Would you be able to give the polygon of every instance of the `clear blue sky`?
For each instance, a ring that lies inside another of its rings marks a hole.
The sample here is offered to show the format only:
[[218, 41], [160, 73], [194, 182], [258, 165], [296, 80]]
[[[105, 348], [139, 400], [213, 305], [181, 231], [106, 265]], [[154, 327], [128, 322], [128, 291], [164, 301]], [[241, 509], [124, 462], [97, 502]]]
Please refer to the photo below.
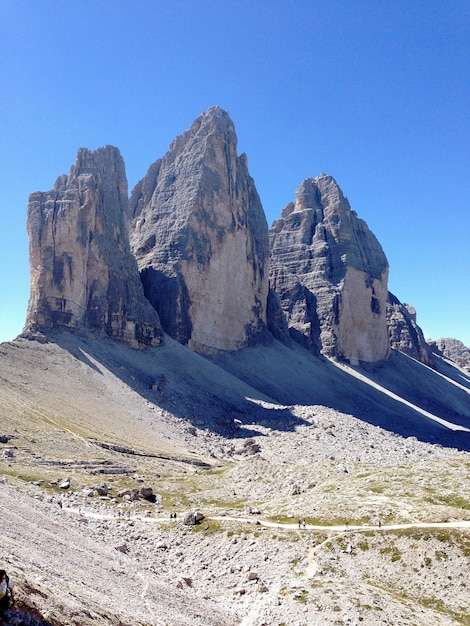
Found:
[[106, 144], [117, 145], [125, 159], [130, 189], [145, 173], [150, 164], [165, 153], [172, 138], [184, 131], [201, 112], [216, 104], [229, 111], [236, 127], [240, 152], [247, 152], [250, 172], [254, 178], [270, 224], [278, 216], [304, 178], [325, 172], [334, 176], [360, 217], [366, 221], [382, 245], [390, 263], [389, 289], [402, 301], [415, 305], [420, 325], [430, 338], [453, 336], [470, 346], [470, 2], [466, 0], [296, 0], [191, 0], [0, 0], [0, 190], [0, 341], [13, 339], [23, 328], [29, 291], [28, 241], [25, 228], [28, 193], [52, 189], [56, 176], [69, 171], [79, 147], [94, 149]]

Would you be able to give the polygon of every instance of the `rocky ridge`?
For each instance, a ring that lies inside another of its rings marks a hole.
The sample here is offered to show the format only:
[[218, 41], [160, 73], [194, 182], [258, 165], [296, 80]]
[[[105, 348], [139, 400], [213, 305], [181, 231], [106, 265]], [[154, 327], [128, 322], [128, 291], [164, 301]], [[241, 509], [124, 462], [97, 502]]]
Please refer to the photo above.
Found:
[[391, 347], [396, 349], [432, 367], [435, 366], [431, 348], [427, 343], [421, 329], [417, 324], [417, 320], [416, 310], [410, 305], [402, 303], [389, 291], [387, 302], [387, 320], [390, 343]]
[[442, 338], [435, 341], [429, 341], [429, 348], [436, 354], [443, 356], [456, 364], [468, 372], [470, 372], [470, 348], [466, 347], [461, 341], [453, 338]]

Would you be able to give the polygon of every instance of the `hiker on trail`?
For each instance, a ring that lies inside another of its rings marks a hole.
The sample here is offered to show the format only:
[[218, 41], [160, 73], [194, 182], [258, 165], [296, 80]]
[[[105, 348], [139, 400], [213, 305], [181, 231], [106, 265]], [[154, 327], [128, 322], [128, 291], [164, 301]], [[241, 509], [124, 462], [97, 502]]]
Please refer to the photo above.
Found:
[[14, 602], [14, 597], [12, 588], [10, 587], [9, 578], [5, 570], [1, 569], [0, 572], [0, 623], [3, 623], [3, 618], [6, 611], [13, 606]]

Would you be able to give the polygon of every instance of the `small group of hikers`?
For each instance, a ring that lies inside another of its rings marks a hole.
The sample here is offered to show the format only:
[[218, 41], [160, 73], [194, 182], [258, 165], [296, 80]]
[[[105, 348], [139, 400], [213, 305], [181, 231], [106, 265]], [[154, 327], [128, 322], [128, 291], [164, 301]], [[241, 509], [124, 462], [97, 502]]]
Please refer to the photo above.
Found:
[[10, 581], [8, 576], [5, 570], [1, 569], [0, 572], [0, 624], [2, 624], [4, 619], [5, 613], [8, 610], [13, 606], [15, 601], [13, 591], [10, 585]]

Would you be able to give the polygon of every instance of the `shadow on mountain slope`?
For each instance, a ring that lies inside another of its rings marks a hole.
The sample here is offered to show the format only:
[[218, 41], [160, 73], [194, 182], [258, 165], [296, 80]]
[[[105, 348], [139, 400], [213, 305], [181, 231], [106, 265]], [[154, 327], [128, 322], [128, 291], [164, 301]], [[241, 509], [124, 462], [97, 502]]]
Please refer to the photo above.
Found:
[[[51, 393], [40, 401], [65, 409], [73, 417], [74, 412], [85, 422], [92, 423], [100, 413], [102, 431], [110, 428], [118, 415], [124, 431], [132, 435], [141, 410], [150, 413], [140, 438], [151, 446], [158, 419], [162, 425], [169, 414], [186, 420], [195, 427], [230, 437], [250, 437], [258, 433], [252, 426], [259, 423], [280, 431], [293, 430], [305, 422], [292, 412], [290, 405], [323, 405], [351, 415], [404, 437], [413, 436], [422, 441], [470, 451], [470, 399], [468, 386], [456, 382], [461, 374], [446, 361], [441, 374], [394, 350], [388, 361], [360, 369], [316, 357], [300, 346], [287, 347], [275, 341], [271, 346], [255, 347], [209, 357], [198, 355], [166, 336], [163, 346], [139, 351], [111, 340], [70, 333], [59, 333], [50, 337], [49, 355], [41, 354], [41, 343], [30, 341], [8, 344], [7, 357], [12, 361], [15, 344], [26, 352], [16, 370], [26, 371], [30, 393], [35, 384], [50, 385]], [[86, 392], [93, 397], [85, 407], [79, 402]], [[142, 406], [137, 408], [133, 391], [144, 400]], [[118, 388], [113, 386], [115, 380], [121, 381]], [[36, 362], [31, 358], [37, 351]], [[74, 358], [63, 357], [67, 353]]]
[[277, 406], [275, 411], [265, 405], [279, 405], [277, 401], [197, 354], [167, 336], [162, 347], [137, 350], [106, 338], [98, 340], [89, 334], [59, 333], [50, 339], [56, 344], [97, 373], [110, 372], [149, 403], [191, 423], [195, 426], [229, 437], [251, 437], [259, 432], [253, 433], [249, 425], [261, 422], [269, 424], [273, 429], [292, 430], [297, 426], [306, 423], [294, 415], [288, 407]]
[[299, 346], [288, 348], [279, 344], [261, 350], [257, 348], [251, 348], [232, 354], [223, 354], [212, 358], [218, 365], [282, 404], [324, 405], [352, 415], [360, 419], [405, 437], [413, 436], [420, 440], [466, 450], [470, 449], [470, 424], [470, 396], [468, 390], [451, 379], [394, 350], [389, 360], [366, 368], [356, 368], [315, 357]]

